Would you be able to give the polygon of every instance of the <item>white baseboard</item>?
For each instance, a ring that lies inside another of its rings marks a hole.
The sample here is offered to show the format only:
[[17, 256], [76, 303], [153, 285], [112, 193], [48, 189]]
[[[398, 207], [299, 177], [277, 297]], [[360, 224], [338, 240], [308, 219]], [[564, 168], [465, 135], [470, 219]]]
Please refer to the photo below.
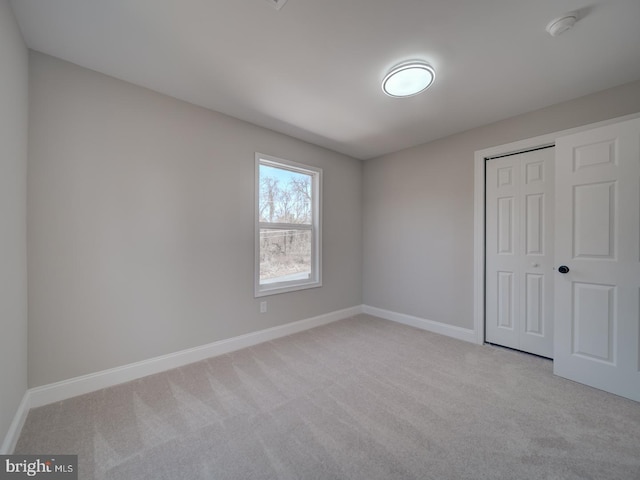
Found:
[[478, 343], [478, 337], [476, 333], [473, 329], [468, 329], [421, 318], [409, 315], [394, 312], [366, 305], [362, 305], [362, 312], [368, 314], [399, 323], [415, 327], [420, 329], [447, 336], [473, 343]]
[[353, 307], [263, 330], [223, 340], [138, 362], [30, 389], [25, 393], [0, 450], [0, 454], [7, 454], [13, 452], [30, 408], [38, 407], [161, 372], [279, 338], [364, 313], [477, 344], [477, 336], [473, 330], [462, 328], [365, 305], [359, 305]]
[[239, 336], [122, 366], [30, 389], [26, 391], [3, 442], [0, 450], [0, 454], [9, 454], [13, 452], [30, 408], [38, 407], [70, 398], [182, 366], [296, 333], [350, 317], [362, 313], [362, 304], [349, 308]]
[[29, 391], [27, 390], [23, 396], [18, 408], [0, 449], [0, 455], [7, 455], [13, 453], [14, 450], [23, 427], [29, 410]]
[[154, 374], [220, 355], [323, 325], [362, 313], [362, 305], [353, 307], [263, 330], [231, 338], [134, 363], [30, 389], [27, 393], [29, 409], [52, 403]]

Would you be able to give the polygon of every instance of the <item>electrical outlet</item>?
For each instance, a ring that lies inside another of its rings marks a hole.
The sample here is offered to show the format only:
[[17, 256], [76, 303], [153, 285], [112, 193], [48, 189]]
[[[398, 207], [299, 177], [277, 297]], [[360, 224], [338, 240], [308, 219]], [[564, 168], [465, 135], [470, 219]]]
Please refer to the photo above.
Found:
[[265, 301], [261, 301], [260, 304], [260, 313], [266, 313], [267, 311], [267, 302]]

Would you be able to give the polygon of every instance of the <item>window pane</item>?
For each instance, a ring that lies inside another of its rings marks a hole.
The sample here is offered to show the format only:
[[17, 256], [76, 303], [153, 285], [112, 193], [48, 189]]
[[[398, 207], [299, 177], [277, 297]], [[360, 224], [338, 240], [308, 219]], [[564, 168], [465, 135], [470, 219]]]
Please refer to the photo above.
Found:
[[312, 234], [311, 230], [260, 229], [260, 284], [262, 285], [276, 282], [302, 280], [309, 280], [311, 273], [311, 242]]
[[254, 294], [258, 297], [322, 286], [321, 260], [321, 216], [322, 170], [315, 167], [256, 153], [256, 180], [255, 205], [256, 217]]
[[259, 222], [281, 223], [312, 224], [312, 207], [311, 202], [312, 188], [311, 175], [261, 164], [259, 168]]

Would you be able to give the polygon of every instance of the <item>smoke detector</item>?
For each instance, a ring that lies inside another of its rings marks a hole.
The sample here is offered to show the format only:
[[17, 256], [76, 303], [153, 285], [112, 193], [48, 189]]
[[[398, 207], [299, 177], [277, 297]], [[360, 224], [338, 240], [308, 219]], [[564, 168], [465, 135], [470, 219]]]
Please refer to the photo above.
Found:
[[277, 10], [280, 10], [284, 5], [287, 1], [288, 0], [266, 0], [267, 2], [268, 3]]
[[553, 20], [547, 25], [546, 29], [548, 33], [552, 36], [558, 36], [565, 32], [573, 27], [577, 20], [577, 13], [569, 13]]

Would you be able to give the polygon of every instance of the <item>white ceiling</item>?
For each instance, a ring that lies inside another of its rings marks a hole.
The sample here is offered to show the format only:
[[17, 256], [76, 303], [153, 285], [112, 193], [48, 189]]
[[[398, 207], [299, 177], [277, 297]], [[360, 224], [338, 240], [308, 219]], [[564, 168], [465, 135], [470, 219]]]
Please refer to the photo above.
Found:
[[[365, 160], [640, 78], [640, 0], [289, 0], [279, 12], [266, 0], [13, 0], [12, 5], [28, 47], [118, 78]], [[390, 68], [401, 61], [419, 58], [430, 62], [437, 71], [435, 84], [422, 95], [396, 100], [383, 94], [379, 83]], [[574, 28], [560, 37], [550, 37], [544, 29], [552, 18], [577, 9], [581, 17]]]

